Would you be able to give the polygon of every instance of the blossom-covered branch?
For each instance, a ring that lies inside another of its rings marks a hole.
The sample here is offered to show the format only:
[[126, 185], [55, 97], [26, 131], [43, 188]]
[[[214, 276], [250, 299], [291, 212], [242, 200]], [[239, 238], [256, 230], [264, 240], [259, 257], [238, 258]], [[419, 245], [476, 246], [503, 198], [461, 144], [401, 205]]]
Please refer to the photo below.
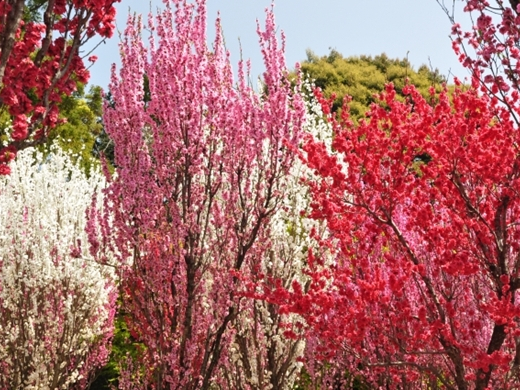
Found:
[[103, 38], [111, 37], [114, 29], [115, 13], [114, 4], [121, 0], [49, 0], [42, 5], [43, 9], [42, 22], [23, 17], [27, 7], [24, 0], [0, 0], [0, 116], [8, 114], [10, 126], [0, 123], [2, 133], [0, 139], [3, 144], [0, 148], [0, 176], [10, 173], [8, 163], [15, 157], [18, 150], [44, 143], [50, 131], [59, 121], [58, 105], [63, 95], [69, 95], [76, 90], [76, 83], [86, 83], [90, 75], [84, 64], [80, 48], [95, 36]]

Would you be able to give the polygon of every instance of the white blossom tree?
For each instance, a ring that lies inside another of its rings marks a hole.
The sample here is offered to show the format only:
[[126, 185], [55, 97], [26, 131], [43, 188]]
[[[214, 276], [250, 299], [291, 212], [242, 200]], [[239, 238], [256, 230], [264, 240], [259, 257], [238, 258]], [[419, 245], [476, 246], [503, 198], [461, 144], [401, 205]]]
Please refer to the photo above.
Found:
[[96, 369], [104, 365], [109, 355], [116, 294], [112, 268], [96, 261], [96, 251], [88, 243], [98, 234], [93, 229], [87, 234], [87, 210], [93, 213], [100, 202], [96, 202], [95, 193], [100, 201], [104, 180], [102, 173], [93, 171], [89, 178], [62, 152], [56, 148], [47, 157], [31, 148], [20, 152], [17, 159], [11, 163], [11, 174], [0, 178], [0, 389], [87, 389]]

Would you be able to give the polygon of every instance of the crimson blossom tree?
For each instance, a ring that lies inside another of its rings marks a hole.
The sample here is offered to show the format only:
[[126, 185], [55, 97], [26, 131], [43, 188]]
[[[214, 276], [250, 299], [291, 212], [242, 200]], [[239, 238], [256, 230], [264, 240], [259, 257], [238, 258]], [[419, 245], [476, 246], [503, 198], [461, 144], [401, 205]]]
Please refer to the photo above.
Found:
[[359, 126], [352, 124], [346, 112], [341, 119], [330, 118], [335, 130], [332, 154], [314, 139], [306, 142], [306, 161], [322, 178], [318, 183], [312, 184], [314, 217], [327, 222], [329, 237], [321, 240], [321, 246], [335, 251], [335, 261], [329, 266], [318, 256], [309, 256], [309, 271], [312, 281], [306, 290], [295, 282], [291, 293], [279, 289], [267, 294], [276, 302], [285, 303], [284, 310], [302, 314], [310, 327], [307, 345], [333, 368], [323, 384], [340, 386], [359, 373], [371, 384], [390, 388], [511, 389], [520, 386], [520, 337], [518, 297], [520, 260], [519, 230], [518, 155], [519, 95], [518, 80], [519, 2], [466, 0], [464, 11], [470, 13], [474, 22], [473, 31], [466, 32], [453, 20], [454, 48], [463, 64], [471, 71], [471, 87], [465, 91], [460, 85], [451, 97], [445, 92], [426, 101], [410, 86], [404, 90], [409, 96], [405, 103], [396, 102], [394, 88], [390, 85]]
[[[517, 388], [520, 384], [520, 308], [517, 302], [520, 285], [520, 178], [518, 147], [518, 131], [507, 107], [473, 89], [464, 91], [459, 87], [450, 97], [446, 91], [427, 102], [412, 85], [404, 89], [410, 100], [399, 103], [391, 83], [380, 97], [380, 104], [372, 106], [366, 119], [356, 126], [349, 120], [347, 109], [338, 121], [332, 118], [335, 134], [332, 154], [320, 142], [310, 139], [305, 143], [306, 161], [322, 178], [316, 183], [310, 183], [313, 195], [312, 217], [326, 221], [329, 235], [321, 244], [335, 251], [335, 261], [327, 267], [319, 257], [309, 256], [309, 273], [312, 281], [307, 292], [295, 282], [292, 293], [271, 294], [275, 300], [285, 304], [284, 309], [303, 315], [311, 329], [310, 338], [321, 358], [353, 374], [360, 373], [372, 384], [392, 388], [429, 388], [439, 386], [449, 389]], [[343, 372], [334, 379], [341, 382]]]
[[[107, 203], [113, 215], [115, 240], [121, 256], [123, 288], [122, 304], [132, 336], [144, 346], [139, 360], [127, 362], [120, 379], [120, 387], [147, 386], [155, 388], [204, 389], [230, 386], [240, 374], [234, 372], [231, 345], [238, 328], [235, 324], [242, 309], [253, 310], [249, 301], [240, 294], [244, 279], [254, 279], [265, 267], [262, 262], [269, 258], [269, 221], [280, 207], [286, 187], [285, 178], [293, 162], [292, 150], [300, 141], [305, 108], [301, 96], [288, 79], [281, 47], [277, 41], [273, 13], [268, 10], [265, 30], [258, 29], [265, 67], [261, 94], [248, 85], [245, 64], [239, 63], [238, 80], [234, 80], [228, 55], [224, 48], [219, 21], [216, 22], [216, 38], [211, 49], [206, 44], [206, 6], [203, 0], [192, 3], [183, 0], [165, 1], [165, 10], [147, 19], [151, 35], [148, 49], [143, 42], [140, 18], [130, 18], [121, 46], [122, 64], [118, 77], [114, 69], [110, 86], [113, 104], [105, 106], [104, 119], [107, 133], [114, 142], [116, 172], [107, 191]], [[260, 381], [250, 379], [251, 373], [244, 373], [244, 389]], [[259, 359], [254, 371], [264, 375], [263, 360]], [[284, 361], [283, 351], [275, 350], [273, 358]], [[253, 321], [261, 326], [261, 319], [254, 317]]]
[[[3, 142], [0, 152], [0, 175], [9, 174], [8, 162], [14, 159], [18, 150], [45, 142], [50, 130], [58, 123], [58, 105], [63, 95], [70, 95], [76, 88], [76, 83], [87, 83], [90, 74], [84, 65], [83, 58], [89, 55], [80, 53], [80, 48], [95, 36], [111, 37], [114, 28], [115, 12], [114, 4], [121, 0], [62, 0], [30, 1], [28, 5], [25, 0], [0, 0], [0, 119], [6, 121], [5, 114], [9, 117], [1, 130], [0, 138]], [[43, 22], [38, 22], [38, 13], [43, 13]], [[90, 56], [89, 61], [96, 61], [96, 56]]]

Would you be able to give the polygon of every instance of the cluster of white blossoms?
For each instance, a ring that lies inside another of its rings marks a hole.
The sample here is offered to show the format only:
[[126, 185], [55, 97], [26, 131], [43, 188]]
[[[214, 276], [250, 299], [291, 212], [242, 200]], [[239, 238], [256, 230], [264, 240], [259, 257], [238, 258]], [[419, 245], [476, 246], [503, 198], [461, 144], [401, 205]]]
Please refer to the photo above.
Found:
[[[272, 237], [280, 247], [278, 257], [279, 266], [285, 266], [289, 261], [292, 269], [296, 268], [300, 270], [307, 261], [308, 249], [315, 244], [314, 240], [310, 237], [310, 233], [313, 228], [322, 233], [322, 225], [316, 221], [308, 218], [308, 214], [311, 210], [311, 195], [310, 190], [306, 182], [316, 181], [315, 173], [300, 158], [296, 158], [286, 179], [286, 193], [284, 197], [282, 206], [272, 221]], [[305, 101], [306, 107], [306, 115], [304, 125], [304, 130], [307, 135], [311, 135], [316, 140], [322, 142], [330, 153], [332, 148], [333, 130], [331, 124], [327, 122], [320, 104], [313, 95], [314, 85], [307, 80], [302, 83], [302, 91], [306, 97]]]
[[108, 357], [107, 342], [111, 335], [114, 312], [115, 287], [113, 269], [96, 262], [89, 248], [88, 236], [85, 230], [87, 222], [86, 209], [101, 205], [91, 205], [93, 194], [98, 193], [97, 199], [102, 200], [101, 191], [105, 184], [103, 175], [94, 169], [88, 178], [58, 147], [46, 156], [32, 149], [23, 150], [11, 164], [11, 174], [0, 178], [0, 388], [33, 389], [73, 389], [75, 384], [87, 381], [91, 370], [103, 364]]

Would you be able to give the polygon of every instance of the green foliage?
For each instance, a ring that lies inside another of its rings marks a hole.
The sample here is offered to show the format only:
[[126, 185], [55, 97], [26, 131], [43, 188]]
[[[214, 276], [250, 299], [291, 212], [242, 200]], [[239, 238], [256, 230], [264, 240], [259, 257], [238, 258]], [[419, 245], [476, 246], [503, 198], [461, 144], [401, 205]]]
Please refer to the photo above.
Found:
[[[51, 132], [45, 144], [38, 146], [41, 152], [49, 152], [51, 145], [56, 144], [73, 156], [81, 158], [80, 165], [84, 171], [88, 174], [92, 166], [99, 164], [99, 153], [96, 154], [96, 142], [100, 143], [104, 134], [102, 120], [102, 112], [103, 100], [101, 87], [97, 86], [91, 86], [88, 93], [85, 92], [85, 86], [78, 82], [76, 92], [69, 96], [62, 96], [62, 100], [59, 106], [60, 116], [62, 123], [57, 125]], [[0, 107], [0, 144], [8, 141], [10, 137], [6, 134], [6, 130], [12, 125], [12, 118], [4, 107]]]
[[28, 0], [24, 7], [23, 14], [23, 20], [26, 22], [42, 22], [43, 19], [42, 14], [44, 11], [44, 6], [49, 0]]
[[9, 114], [5, 108], [5, 106], [3, 109], [1, 105], [0, 106], [0, 145], [4, 146], [4, 144], [9, 138], [7, 134], [7, 132], [11, 125], [11, 119]]
[[[94, 156], [99, 159], [102, 155], [106, 159], [109, 169], [113, 172], [115, 169], [114, 144], [108, 135], [103, 127], [102, 131], [97, 137], [92, 151]], [[115, 108], [115, 103], [109, 90], [109, 92], [104, 96], [104, 100], [106, 101], [110, 108]]]
[[333, 111], [339, 110], [343, 104], [343, 100], [346, 95], [353, 97], [350, 106], [352, 118], [356, 120], [362, 117], [374, 101], [374, 95], [383, 91], [386, 83], [392, 82], [396, 88], [397, 92], [402, 96], [402, 89], [407, 82], [414, 84], [427, 99], [430, 95], [429, 90], [432, 85], [438, 93], [446, 81], [437, 69], [433, 70], [423, 64], [416, 72], [407, 59], [391, 59], [384, 53], [378, 56], [357, 56], [345, 58], [334, 49], [326, 56], [319, 57], [308, 49], [306, 59], [301, 65], [302, 72], [314, 80], [316, 86], [323, 90], [325, 97], [329, 98], [332, 94], [336, 95], [333, 106]]
[[46, 148], [55, 141], [60, 147], [74, 155], [81, 157], [80, 166], [88, 173], [92, 166], [98, 164], [98, 160], [92, 152], [97, 138], [103, 133], [103, 126], [101, 121], [102, 111], [102, 91], [100, 86], [92, 86], [85, 95], [84, 85], [78, 84], [78, 90], [70, 96], [64, 96], [60, 105], [60, 117], [66, 120], [51, 131]]

